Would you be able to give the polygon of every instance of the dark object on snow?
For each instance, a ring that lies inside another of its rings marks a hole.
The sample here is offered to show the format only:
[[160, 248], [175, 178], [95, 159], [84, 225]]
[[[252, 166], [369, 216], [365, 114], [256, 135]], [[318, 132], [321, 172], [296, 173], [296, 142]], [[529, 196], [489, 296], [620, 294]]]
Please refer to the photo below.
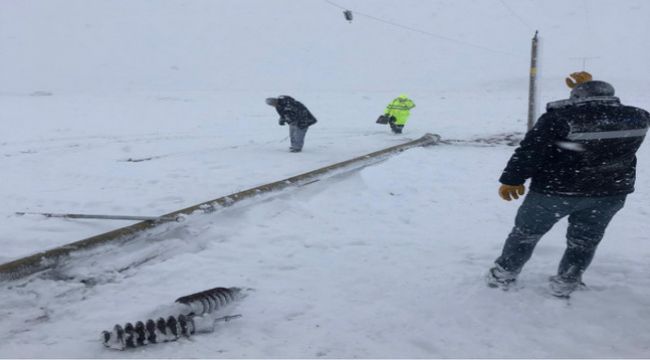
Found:
[[376, 121], [377, 124], [388, 124], [389, 122], [389, 116], [383, 114], [381, 115], [380, 115]]
[[353, 19], [353, 15], [352, 11], [348, 10], [343, 11], [343, 12], [345, 19], [351, 23]]
[[217, 322], [222, 321], [227, 322], [242, 315], [235, 315], [213, 318], [208, 315], [239, 299], [240, 288], [225, 288], [219, 287], [179, 298], [174, 302], [184, 305], [180, 315], [171, 315], [166, 318], [160, 317], [156, 320], [137, 321], [134, 325], [128, 322], [123, 326], [116, 324], [111, 331], [102, 331], [101, 335], [104, 346], [113, 349], [121, 350], [143, 346], [149, 344], [153, 344], [178, 340], [182, 336], [189, 337], [197, 333], [213, 332]]

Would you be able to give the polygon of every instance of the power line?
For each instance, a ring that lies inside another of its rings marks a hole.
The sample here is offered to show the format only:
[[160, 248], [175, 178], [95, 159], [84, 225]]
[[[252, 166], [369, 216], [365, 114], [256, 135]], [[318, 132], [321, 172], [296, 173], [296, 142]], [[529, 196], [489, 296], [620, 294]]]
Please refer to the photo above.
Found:
[[504, 7], [516, 18], [526, 27], [530, 30], [534, 30], [534, 27], [531, 26], [519, 15], [504, 1], [506, 0], [499, 0]]
[[328, 0], [324, 0], [328, 3], [329, 3], [329, 4], [344, 10], [348, 10], [347, 8], [343, 7], [332, 2]]
[[[355, 10], [354, 13], [370, 19], [407, 30], [450, 42], [456, 43], [462, 45], [476, 48], [495, 53], [513, 56], [516, 57], [523, 57], [523, 56], [508, 52], [499, 50], [476, 44], [452, 38], [433, 33], [405, 25], [401, 24], [388, 20], [383, 19], [372, 15], [359, 12]], [[341, 9], [346, 10], [353, 11], [328, 0], [323, 0], [331, 5]]]

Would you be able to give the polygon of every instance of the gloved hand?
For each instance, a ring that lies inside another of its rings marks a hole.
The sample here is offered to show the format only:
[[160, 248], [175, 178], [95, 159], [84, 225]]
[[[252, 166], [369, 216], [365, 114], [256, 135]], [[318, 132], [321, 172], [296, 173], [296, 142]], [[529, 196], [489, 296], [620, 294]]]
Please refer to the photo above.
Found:
[[286, 122], [284, 119], [284, 118], [281, 117], [279, 120], [279, 124], [280, 126], [284, 126]]
[[514, 199], [518, 199], [520, 195], [523, 196], [525, 192], [525, 185], [510, 185], [502, 184], [499, 189], [499, 193], [500, 197], [507, 201]]
[[590, 73], [583, 71], [579, 71], [581, 72], [575, 72], [570, 74], [570, 76], [565, 79], [567, 86], [572, 89], [574, 88], [579, 84], [590, 81], [592, 80], [592, 76]]

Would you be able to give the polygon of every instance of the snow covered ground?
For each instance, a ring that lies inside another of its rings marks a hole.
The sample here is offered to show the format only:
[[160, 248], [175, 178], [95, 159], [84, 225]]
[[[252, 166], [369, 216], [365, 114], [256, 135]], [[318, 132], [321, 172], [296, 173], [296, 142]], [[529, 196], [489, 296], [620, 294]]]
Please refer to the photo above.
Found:
[[[520, 133], [525, 129], [528, 54], [532, 26], [543, 36], [541, 102], [566, 97], [563, 75], [581, 68], [580, 56], [593, 56], [586, 67], [598, 78], [612, 81], [624, 103], [649, 108], [648, 4], [643, 1], [343, 1], [335, 3], [369, 15], [497, 51], [491, 51], [399, 28], [357, 14], [350, 25], [337, 8], [324, 1], [22, 1], [6, 0], [0, 3], [0, 35], [4, 44], [0, 59], [0, 167], [1, 263], [130, 224], [122, 221], [67, 220], [15, 215], [16, 211], [99, 213], [154, 216], [418, 138], [428, 131], [456, 140], [485, 139]], [[482, 277], [499, 252], [519, 203], [505, 203], [497, 197], [498, 177], [514, 147], [477, 141], [413, 149], [368, 168], [154, 229], [127, 244], [80, 252], [53, 276], [36, 276], [0, 285], [0, 357], [222, 357], [226, 358], [479, 357], [649, 357], [650, 249], [647, 242], [650, 195], [650, 145], [640, 149], [637, 189], [610, 226], [585, 280], [589, 288], [564, 301], [547, 296], [546, 284], [562, 254], [566, 221], [559, 223], [541, 242], [521, 277], [521, 287], [509, 293], [486, 288]], [[116, 324], [146, 319], [179, 296], [218, 286], [247, 288], [247, 296], [234, 311], [244, 317], [222, 325], [214, 333], [121, 353], [102, 348], [98, 333]], [[277, 125], [277, 114], [262, 101], [265, 97], [287, 93], [304, 102], [320, 121], [308, 131], [304, 153], [288, 154], [288, 130]], [[373, 121], [398, 93], [407, 91], [417, 105], [403, 135], [393, 135]]]

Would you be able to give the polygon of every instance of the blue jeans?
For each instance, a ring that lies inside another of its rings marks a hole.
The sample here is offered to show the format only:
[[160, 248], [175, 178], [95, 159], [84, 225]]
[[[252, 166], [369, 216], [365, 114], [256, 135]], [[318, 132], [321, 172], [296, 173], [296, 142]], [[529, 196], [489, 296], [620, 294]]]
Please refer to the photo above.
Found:
[[292, 124], [290, 126], [290, 132], [291, 150], [302, 150], [304, 143], [304, 139], [308, 128], [302, 129], [296, 125]]
[[583, 272], [587, 269], [604, 234], [606, 228], [613, 217], [624, 205], [627, 195], [622, 195], [602, 197], [572, 197], [549, 195], [534, 192], [530, 192], [519, 209], [515, 220], [515, 224], [504, 245], [501, 256], [496, 260], [497, 264], [507, 271], [518, 274], [530, 258], [537, 243], [543, 235], [549, 231], [555, 223], [568, 215], [567, 246], [558, 268], [558, 275], [568, 280], [575, 281], [580, 281]]

